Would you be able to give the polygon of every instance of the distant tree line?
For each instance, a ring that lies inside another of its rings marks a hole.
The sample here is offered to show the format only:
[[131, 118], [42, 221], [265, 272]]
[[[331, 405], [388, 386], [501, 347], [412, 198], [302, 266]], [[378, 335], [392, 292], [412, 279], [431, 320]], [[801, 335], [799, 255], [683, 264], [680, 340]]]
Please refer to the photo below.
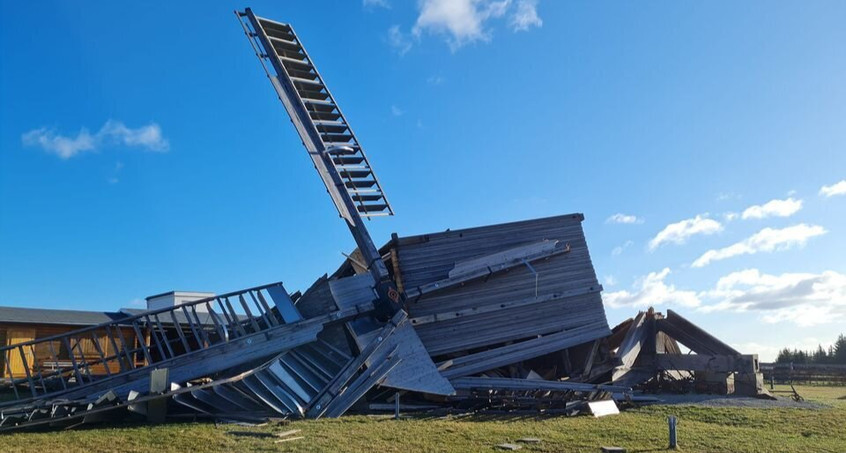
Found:
[[814, 364], [842, 364], [846, 365], [846, 336], [840, 334], [836, 342], [826, 350], [819, 344], [817, 349], [812, 351], [805, 351], [794, 349], [785, 348], [780, 351], [776, 360], [777, 363]]

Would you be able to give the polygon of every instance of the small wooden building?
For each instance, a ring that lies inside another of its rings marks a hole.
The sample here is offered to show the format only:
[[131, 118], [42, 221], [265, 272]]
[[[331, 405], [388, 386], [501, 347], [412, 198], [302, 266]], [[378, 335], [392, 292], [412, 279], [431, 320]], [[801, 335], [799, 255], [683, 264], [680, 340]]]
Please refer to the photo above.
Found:
[[[143, 366], [147, 363], [140, 345], [150, 346], [150, 327], [143, 328], [136, 332], [129, 324], [113, 332], [111, 339], [104, 329], [89, 329], [96, 326], [117, 321], [141, 313], [146, 310], [135, 308], [123, 308], [113, 312], [31, 308], [0, 306], [0, 348], [24, 343], [21, 348], [12, 348], [0, 353], [0, 382], [13, 378], [23, 378], [27, 376], [27, 367], [30, 373], [68, 367], [73, 358], [77, 363], [95, 363], [84, 370], [94, 376], [104, 376], [108, 374], [101, 360], [98, 364], [96, 358], [114, 356], [119, 347], [117, 342], [125, 342], [133, 353], [119, 361], [108, 361], [111, 373], [120, 372], [119, 366]], [[146, 301], [147, 310], [163, 309], [200, 299], [214, 297], [214, 293], [178, 291], [172, 291], [148, 297]], [[174, 322], [179, 322], [184, 333], [187, 325], [184, 314], [177, 312], [174, 318], [163, 317], [159, 322], [172, 349], [178, 352], [183, 344]], [[71, 344], [65, 344], [59, 339], [29, 344], [25, 343], [69, 333], [81, 329], [88, 329], [78, 336], [71, 336]], [[197, 321], [204, 326], [214, 324], [200, 305]]]
[[[49, 337], [117, 320], [129, 315], [123, 311], [107, 312], [11, 307], [0, 307], [0, 345], [7, 346]], [[24, 365], [25, 358], [31, 371], [38, 370], [47, 370], [61, 367], [64, 361], [71, 361], [71, 353], [75, 359], [80, 360], [96, 356], [98, 347], [107, 354], [114, 354], [114, 347], [107, 339], [105, 332], [94, 330], [90, 335], [79, 339], [79, 344], [71, 345], [71, 350], [59, 341], [40, 343], [34, 348], [23, 348], [25, 354], [23, 358], [18, 354], [0, 354], [0, 378], [4, 379], [26, 377]], [[135, 343], [139, 341], [132, 329], [126, 328], [121, 331], [127, 342]], [[57, 359], [35, 361], [34, 357], [52, 357], [51, 346]], [[105, 374], [105, 370], [92, 367], [91, 372], [95, 374]], [[40, 352], [39, 348], [46, 349]]]

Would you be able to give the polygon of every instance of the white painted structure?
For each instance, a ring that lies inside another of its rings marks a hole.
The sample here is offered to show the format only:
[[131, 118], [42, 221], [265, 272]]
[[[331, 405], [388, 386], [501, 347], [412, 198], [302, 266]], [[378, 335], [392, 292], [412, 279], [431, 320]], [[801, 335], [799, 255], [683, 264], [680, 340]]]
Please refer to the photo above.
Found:
[[[215, 293], [201, 292], [175, 291], [169, 292], [147, 297], [146, 300], [148, 310], [153, 310], [171, 307], [198, 300], [215, 296]], [[204, 303], [195, 307], [196, 311], [208, 312], [207, 307]]]

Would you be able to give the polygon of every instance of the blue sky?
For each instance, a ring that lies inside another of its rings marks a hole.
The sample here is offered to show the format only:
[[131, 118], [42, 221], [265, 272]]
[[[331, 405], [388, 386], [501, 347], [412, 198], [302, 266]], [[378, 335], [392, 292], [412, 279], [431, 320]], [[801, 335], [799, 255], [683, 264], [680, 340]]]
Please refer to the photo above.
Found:
[[318, 276], [334, 270], [354, 243], [335, 211], [231, 11], [250, 5], [261, 16], [293, 24], [365, 147], [397, 215], [368, 224], [377, 244], [388, 240], [392, 231], [404, 235], [575, 212], [586, 214], [584, 225], [612, 325], [653, 304], [658, 310], [675, 309], [735, 346], [769, 359], [781, 345], [808, 348], [831, 343], [846, 327], [846, 263], [846, 2], [614, 2], [371, 0], [334, 2], [170, 3], [0, 2], [0, 305], [109, 310], [138, 304], [145, 296], [173, 289], [223, 292], [280, 280], [291, 290], [306, 288]]

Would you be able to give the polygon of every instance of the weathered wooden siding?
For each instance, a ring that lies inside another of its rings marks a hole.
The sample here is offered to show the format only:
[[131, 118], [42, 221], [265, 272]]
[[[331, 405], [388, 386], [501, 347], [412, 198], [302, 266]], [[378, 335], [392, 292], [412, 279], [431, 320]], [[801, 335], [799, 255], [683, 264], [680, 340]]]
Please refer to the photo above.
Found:
[[[39, 324], [1, 324], [0, 329], [3, 333], [4, 340], [2, 344], [6, 346], [61, 334], [75, 330], [80, 327], [74, 325], [70, 326]], [[50, 345], [60, 361], [70, 360], [71, 353], [58, 341], [38, 343], [34, 346], [24, 347], [24, 353], [31, 372], [41, 369], [48, 369], [55, 365]], [[77, 361], [93, 360], [99, 356], [95, 344], [95, 339], [106, 356], [111, 356], [115, 354], [114, 346], [107, 340], [105, 331], [96, 331], [92, 336], [79, 339], [79, 347], [74, 345], [73, 356]], [[26, 374], [20, 354], [9, 353], [7, 357], [0, 358], [1, 371], [0, 377], [8, 378], [10, 367], [13, 378], [24, 378]], [[137, 340], [135, 334], [131, 328], [122, 328], [121, 331], [126, 341], [135, 344]], [[91, 374], [99, 376], [107, 374], [103, 364], [95, 364], [90, 367]], [[109, 372], [120, 372], [119, 363], [111, 363]], [[142, 363], [143, 359], [139, 354], [138, 361]], [[9, 367], [4, 363], [8, 359]]]
[[424, 295], [407, 303], [410, 318], [427, 319], [415, 327], [429, 353], [434, 356], [481, 347], [490, 346], [587, 325], [594, 328], [586, 335], [580, 330], [582, 341], [600, 338], [610, 334], [600, 294], [601, 288], [594, 271], [581, 223], [584, 218], [580, 213], [562, 216], [401, 238], [396, 241], [398, 267], [406, 290], [449, 277], [449, 272], [460, 263], [547, 240], [569, 244], [570, 251], [532, 262], [533, 271], [522, 265], [456, 286]]

